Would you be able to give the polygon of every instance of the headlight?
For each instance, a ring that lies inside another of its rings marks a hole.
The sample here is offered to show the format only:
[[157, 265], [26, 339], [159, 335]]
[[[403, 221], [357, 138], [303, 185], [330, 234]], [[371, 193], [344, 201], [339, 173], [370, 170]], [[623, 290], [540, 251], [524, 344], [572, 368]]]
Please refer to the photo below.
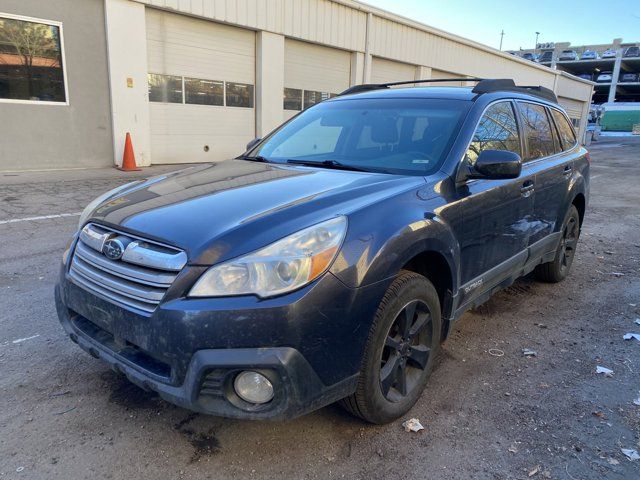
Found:
[[82, 228], [92, 213], [98, 206], [100, 204], [120, 192], [126, 189], [131, 187], [136, 184], [143, 182], [143, 180], [137, 180], [120, 186], [113, 189], [101, 195], [89, 203], [82, 212], [79, 220], [78, 229]]
[[311, 282], [327, 270], [336, 256], [345, 234], [347, 226], [346, 217], [340, 216], [295, 233], [251, 254], [214, 266], [205, 272], [190, 291], [189, 297], [212, 297], [255, 294], [260, 297], [270, 297], [295, 290]]

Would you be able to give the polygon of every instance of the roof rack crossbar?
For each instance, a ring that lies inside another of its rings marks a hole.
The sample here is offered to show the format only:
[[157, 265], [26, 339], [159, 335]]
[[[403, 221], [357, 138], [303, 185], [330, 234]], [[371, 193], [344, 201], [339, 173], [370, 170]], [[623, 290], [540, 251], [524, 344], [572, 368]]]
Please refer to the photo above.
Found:
[[374, 84], [364, 84], [352, 86], [339, 94], [340, 96], [375, 90], [386, 89], [395, 86], [428, 83], [437, 83], [457, 81], [461, 81], [478, 82], [471, 92], [479, 94], [501, 91], [508, 91], [518, 93], [523, 93], [533, 95], [555, 103], [558, 102], [556, 95], [551, 89], [541, 86], [517, 86], [512, 79], [493, 79], [471, 78], [459, 78], [424, 79]]
[[480, 94], [498, 91], [508, 91], [518, 93], [523, 93], [533, 95], [546, 100], [556, 103], [558, 102], [556, 95], [551, 89], [541, 86], [517, 86], [512, 79], [488, 79], [480, 82], [473, 88], [472, 92]]

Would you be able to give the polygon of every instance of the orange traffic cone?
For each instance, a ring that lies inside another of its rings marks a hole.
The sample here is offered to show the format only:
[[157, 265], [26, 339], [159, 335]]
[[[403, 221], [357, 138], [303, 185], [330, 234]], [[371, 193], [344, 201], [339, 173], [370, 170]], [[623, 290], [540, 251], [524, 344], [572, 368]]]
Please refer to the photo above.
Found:
[[130, 133], [127, 131], [125, 142], [124, 152], [122, 164], [118, 169], [124, 171], [140, 171], [141, 169], [136, 166], [134, 153], [132, 145]]

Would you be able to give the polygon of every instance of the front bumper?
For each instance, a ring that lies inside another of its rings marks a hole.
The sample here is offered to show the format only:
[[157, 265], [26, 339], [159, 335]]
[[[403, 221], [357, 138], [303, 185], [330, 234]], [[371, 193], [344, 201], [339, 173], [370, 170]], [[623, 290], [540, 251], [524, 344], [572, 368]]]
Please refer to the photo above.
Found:
[[[258, 419], [289, 419], [316, 409], [345, 397], [354, 391], [364, 345], [376, 308], [386, 288], [386, 282], [360, 289], [349, 289], [329, 273], [314, 284], [284, 297], [268, 300], [249, 298], [199, 299], [173, 298], [161, 304], [151, 316], [138, 314], [87, 291], [71, 282], [63, 268], [55, 296], [60, 322], [73, 341], [94, 357], [100, 358], [140, 387], [157, 392], [165, 400], [190, 410], [235, 418]], [[233, 393], [233, 379], [242, 370], [259, 371], [268, 377], [274, 386], [275, 396], [268, 404], [257, 406], [246, 404]]]

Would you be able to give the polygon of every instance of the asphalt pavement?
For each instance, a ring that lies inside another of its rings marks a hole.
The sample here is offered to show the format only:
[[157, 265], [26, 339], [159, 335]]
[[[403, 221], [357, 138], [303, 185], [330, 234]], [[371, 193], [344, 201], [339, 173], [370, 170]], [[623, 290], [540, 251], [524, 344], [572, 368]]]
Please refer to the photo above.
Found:
[[[462, 318], [446, 344], [429, 386], [408, 417], [418, 417], [426, 429], [418, 433], [405, 433], [400, 420], [385, 426], [365, 425], [333, 405], [290, 422], [248, 422], [198, 415], [174, 406], [134, 386], [74, 345], [59, 326], [52, 297], [62, 252], [77, 226], [78, 214], [92, 198], [113, 187], [141, 177], [163, 173], [179, 166], [156, 167], [132, 174], [110, 169], [0, 174], [0, 478], [47, 479], [279, 478], [284, 479], [376, 478], [483, 479], [553, 478], [558, 479], [640, 479], [640, 461], [630, 461], [621, 449], [640, 449], [640, 407], [633, 403], [640, 395], [640, 341], [622, 339], [625, 332], [640, 332], [636, 319], [640, 317], [640, 138], [604, 138], [592, 147], [592, 195], [572, 272], [565, 282], [551, 286], [526, 277]], [[595, 373], [598, 365], [612, 369], [613, 377]], [[525, 348], [536, 350], [537, 356], [523, 356]]]

